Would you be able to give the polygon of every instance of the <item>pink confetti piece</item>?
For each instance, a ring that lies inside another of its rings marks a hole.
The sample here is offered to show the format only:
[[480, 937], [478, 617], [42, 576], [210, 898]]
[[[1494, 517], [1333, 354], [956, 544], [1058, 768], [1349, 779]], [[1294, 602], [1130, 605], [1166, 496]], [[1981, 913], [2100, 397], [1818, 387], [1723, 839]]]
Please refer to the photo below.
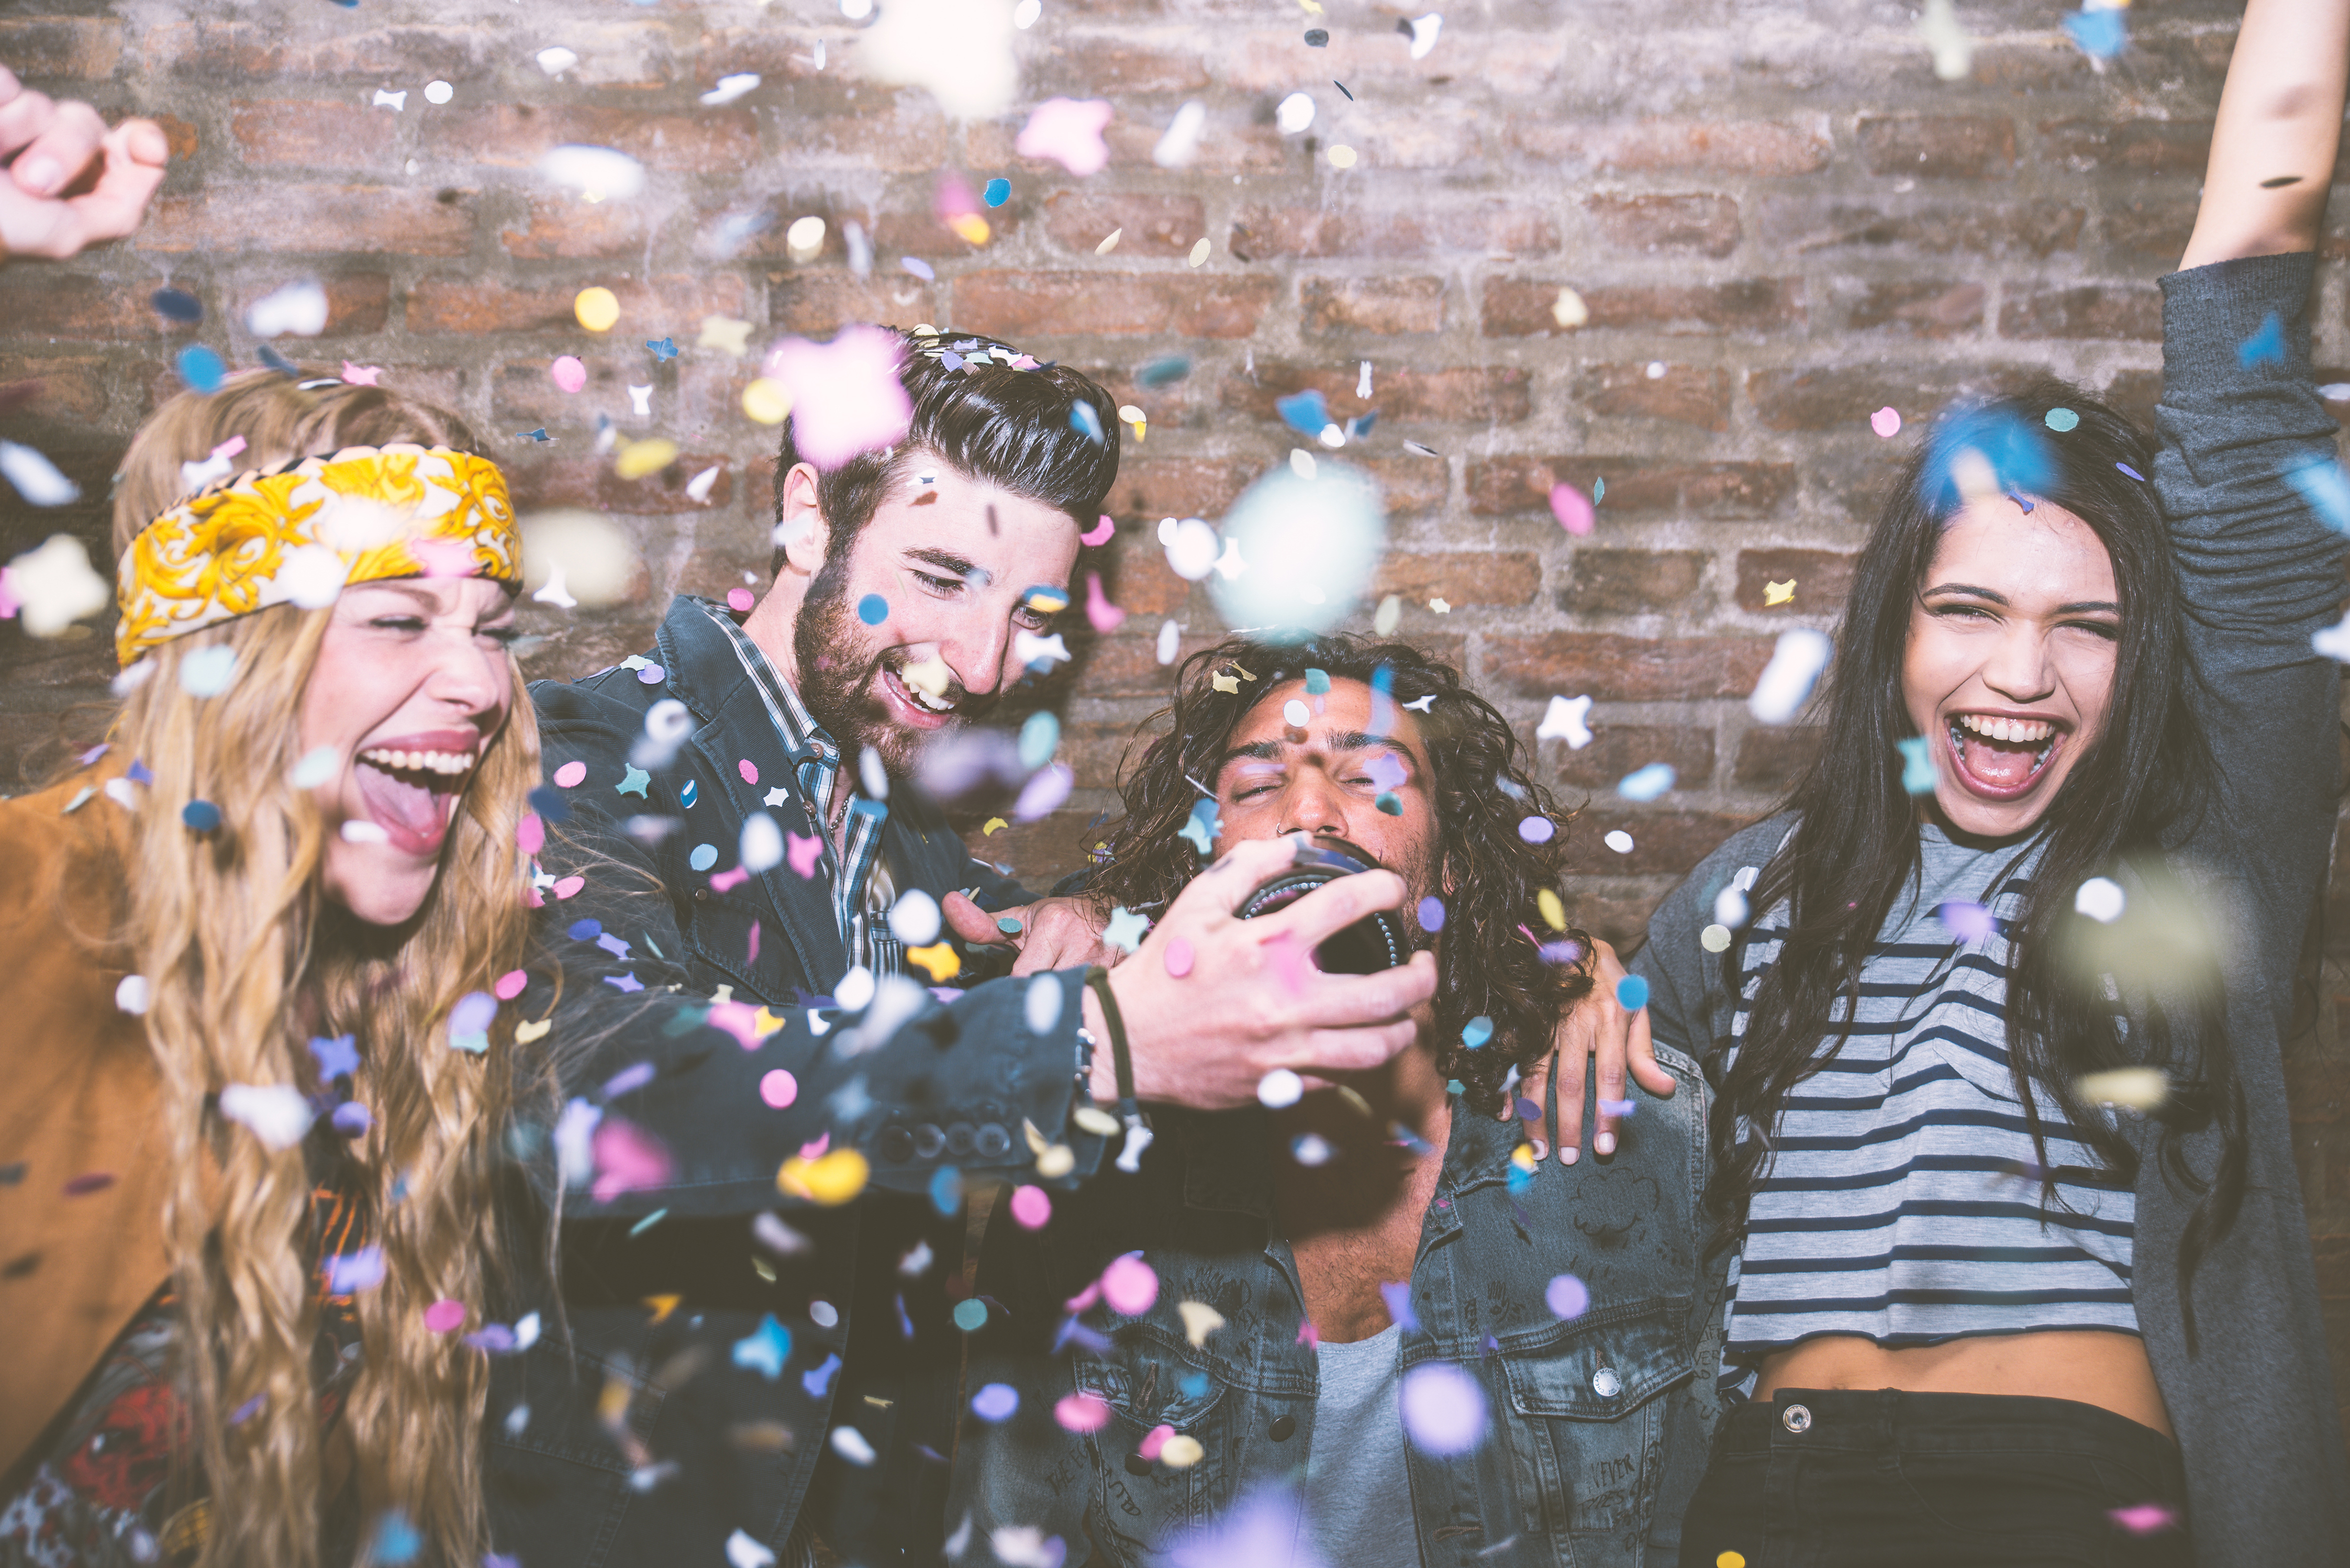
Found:
[[1126, 1254], [1111, 1262], [1100, 1277], [1102, 1298], [1112, 1310], [1127, 1316], [1139, 1316], [1148, 1312], [1158, 1297], [1159, 1282], [1155, 1271], [1138, 1254]]
[[1015, 1188], [1010, 1201], [1010, 1210], [1014, 1220], [1024, 1228], [1033, 1231], [1040, 1229], [1050, 1220], [1052, 1206], [1050, 1198], [1043, 1189], [1031, 1183]]
[[1318, 1347], [1318, 1329], [1311, 1319], [1302, 1321], [1295, 1342], [1310, 1348]]
[[519, 969], [506, 972], [498, 978], [494, 986], [494, 993], [500, 1001], [511, 1001], [519, 996], [527, 984], [528, 977], [526, 971]]
[[897, 373], [901, 341], [896, 335], [861, 325], [845, 327], [830, 343], [820, 345], [800, 337], [788, 337], [773, 349], [764, 364], [766, 375], [784, 383], [791, 397], [795, 441], [801, 455], [822, 469], [837, 469], [864, 452], [894, 445], [905, 436], [912, 417], [911, 402]]
[[[240, 434], [232, 436], [215, 446], [208, 455], [213, 460], [234, 457], [247, 450], [247, 441], [245, 437]], [[345, 366], [347, 370], [353, 369], [347, 360]], [[370, 368], [377, 372], [380, 368]]]
[[[726, 892], [746, 881], [750, 874], [748, 868], [739, 866], [728, 870], [713, 874], [709, 884], [713, 891]], [[752, 946], [755, 956], [755, 938]]]
[[431, 1333], [445, 1334], [462, 1326], [466, 1320], [467, 1309], [463, 1303], [444, 1298], [436, 1301], [425, 1309], [422, 1315], [425, 1326]]
[[830, 1137], [828, 1130], [815, 1140], [802, 1145], [798, 1151], [798, 1158], [809, 1160], [819, 1158], [829, 1149]]
[[1088, 572], [1087, 611], [1088, 622], [1097, 633], [1105, 635], [1116, 629], [1127, 618], [1128, 612], [1108, 599], [1103, 588], [1099, 572]]
[[1295, 995], [1303, 989], [1310, 961], [1307, 952], [1294, 936], [1284, 931], [1274, 936], [1263, 943], [1268, 961], [1286, 990]]
[[536, 856], [544, 847], [546, 837], [545, 823], [538, 814], [533, 812], [525, 814], [517, 826], [515, 838], [518, 848], [525, 856]]
[[1015, 141], [1015, 151], [1024, 157], [1047, 159], [1059, 162], [1073, 174], [1085, 178], [1099, 171], [1108, 162], [1109, 153], [1101, 133], [1114, 114], [1112, 104], [1104, 100], [1076, 100], [1056, 97], [1036, 106]]
[[1148, 1461], [1155, 1461], [1167, 1442], [1176, 1434], [1171, 1425], [1163, 1424], [1155, 1428], [1143, 1438], [1137, 1450], [1139, 1457]]
[[1870, 416], [1870, 427], [1878, 437], [1888, 439], [1898, 434], [1902, 425], [1901, 416], [1894, 408], [1887, 406], [1879, 409]]
[[1590, 1293], [1584, 1282], [1570, 1274], [1560, 1274], [1550, 1280], [1545, 1292], [1545, 1302], [1554, 1315], [1564, 1320], [1581, 1316], [1590, 1306]]
[[1063, 1397], [1055, 1405], [1054, 1410], [1055, 1421], [1066, 1430], [1080, 1433], [1093, 1432], [1107, 1425], [1112, 1413], [1110, 1406], [1097, 1396], [1084, 1390]]
[[[755, 966], [760, 950], [763, 927], [760, 921], [754, 919], [747, 940], [746, 964]], [[713, 888], [717, 879], [713, 877]]]
[[1117, 531], [1115, 522], [1109, 514], [1100, 514], [1097, 524], [1093, 529], [1081, 533], [1080, 539], [1082, 545], [1087, 547], [1097, 547], [1107, 543]]
[[1991, 935], [1995, 926], [1991, 910], [1979, 904], [1962, 901], [1951, 901], [1939, 906], [1935, 911], [1936, 917], [1953, 936], [1965, 942], [1979, 942]]
[[1097, 1279], [1088, 1284], [1083, 1292], [1065, 1303], [1065, 1310], [1072, 1315], [1077, 1314], [1088, 1310], [1101, 1299], [1101, 1282]]
[[584, 888], [585, 877], [576, 875], [558, 879], [552, 889], [558, 900], [567, 899], [576, 895]]
[[587, 372], [583, 362], [576, 357], [566, 355], [555, 359], [550, 368], [550, 376], [555, 384], [567, 394], [575, 394], [583, 389], [587, 379]]
[[726, 597], [726, 602], [730, 609], [738, 614], [748, 614], [754, 607], [756, 600], [747, 588], [736, 587], [729, 591]]
[[760, 777], [759, 771], [754, 762], [748, 759], [740, 759], [737, 765], [739, 774], [747, 784], [757, 785]]
[[815, 836], [804, 837], [799, 835], [786, 832], [788, 862], [795, 873], [805, 878], [813, 877], [821, 860], [824, 844], [822, 837]]
[[713, 1004], [704, 1017], [704, 1023], [731, 1035], [746, 1051], [758, 1049], [763, 1037], [757, 1028], [758, 1008], [744, 1002], [731, 1001]]
[[1557, 522], [1569, 534], [1580, 536], [1590, 535], [1595, 524], [1594, 508], [1588, 497], [1576, 486], [1561, 483], [1553, 487], [1549, 497], [1550, 506]]
[[1177, 938], [1170, 940], [1165, 951], [1164, 961], [1167, 972], [1172, 977], [1180, 979], [1188, 976], [1194, 967], [1195, 950], [1186, 940]]
[[560, 766], [553, 775], [553, 782], [562, 788], [573, 788], [583, 783], [587, 775], [587, 767], [584, 761], [574, 760]]
[[786, 1070], [774, 1068], [761, 1078], [760, 1090], [762, 1100], [771, 1108], [781, 1109], [788, 1107], [796, 1101], [798, 1087], [795, 1077]]
[[2158, 1504], [2152, 1502], [2109, 1511], [2108, 1517], [2118, 1526], [2135, 1535], [2148, 1535], [2176, 1527], [2176, 1516], [2171, 1511]]
[[591, 1143], [596, 1174], [590, 1194], [598, 1201], [608, 1201], [622, 1193], [657, 1187], [669, 1180], [671, 1166], [665, 1147], [649, 1134], [619, 1117], [608, 1114], [597, 1127]]
[[1074, 786], [1074, 772], [1066, 763], [1054, 763], [1032, 775], [1015, 801], [1012, 814], [1015, 820], [1024, 822], [1036, 820], [1049, 815], [1066, 802]]
[[383, 368], [380, 366], [360, 366], [345, 359], [342, 364], [341, 379], [348, 385], [377, 386]]
[[68, 1198], [83, 1196], [101, 1190], [114, 1184], [116, 1177], [112, 1172], [94, 1171], [81, 1174], [70, 1179], [63, 1184], [62, 1194]]

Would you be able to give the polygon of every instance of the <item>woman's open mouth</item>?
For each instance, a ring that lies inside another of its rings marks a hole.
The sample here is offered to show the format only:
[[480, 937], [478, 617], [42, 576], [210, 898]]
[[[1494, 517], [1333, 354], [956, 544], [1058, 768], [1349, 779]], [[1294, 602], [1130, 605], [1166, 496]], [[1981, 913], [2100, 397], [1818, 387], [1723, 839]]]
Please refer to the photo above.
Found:
[[2069, 739], [2069, 728], [2055, 720], [1966, 712], [1950, 715], [1946, 731], [1959, 782], [1971, 793], [1990, 800], [2011, 801], [2029, 794], [2043, 780], [2048, 764]]
[[479, 737], [437, 734], [401, 738], [401, 743], [363, 749], [355, 759], [357, 787], [370, 820], [382, 828], [390, 845], [404, 853], [420, 857], [437, 857], [456, 805], [480, 759]]

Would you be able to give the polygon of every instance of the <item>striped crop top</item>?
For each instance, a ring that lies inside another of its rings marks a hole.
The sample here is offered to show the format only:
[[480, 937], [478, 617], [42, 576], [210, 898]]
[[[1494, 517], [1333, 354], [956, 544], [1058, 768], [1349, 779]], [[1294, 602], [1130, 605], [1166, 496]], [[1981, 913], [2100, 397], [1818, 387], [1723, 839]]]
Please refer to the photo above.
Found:
[[[1923, 830], [1921, 878], [1892, 908], [1865, 967], [1853, 1033], [1787, 1099], [1770, 1158], [1751, 1199], [1746, 1241], [1731, 1270], [1721, 1378], [1724, 1393], [1751, 1394], [1762, 1359], [1811, 1335], [1856, 1334], [1893, 1349], [1970, 1336], [2061, 1329], [2138, 1330], [2131, 1290], [2135, 1191], [2119, 1177], [2057, 1184], [2055, 1199], [2043, 1203], [2036, 1153], [2012, 1075], [2004, 1023], [2008, 928], [2030, 886], [2031, 851], [1968, 849], [1929, 825]], [[1731, 1050], [1742, 1039], [1762, 972], [1779, 956], [1784, 905], [1757, 919], [1746, 950]], [[2040, 1108], [2048, 1167], [2102, 1168], [2104, 1160], [2043, 1097]]]

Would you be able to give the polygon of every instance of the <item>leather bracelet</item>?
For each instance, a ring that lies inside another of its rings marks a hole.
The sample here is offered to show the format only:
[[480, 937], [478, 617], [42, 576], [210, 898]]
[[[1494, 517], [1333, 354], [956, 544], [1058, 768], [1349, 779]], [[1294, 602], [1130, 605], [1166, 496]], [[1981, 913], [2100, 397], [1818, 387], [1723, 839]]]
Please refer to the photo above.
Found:
[[1098, 965], [1089, 969], [1085, 982], [1099, 998], [1110, 1046], [1120, 1114], [1131, 1114], [1138, 1109], [1129, 1045], [1122, 1017], [1109, 983], [1108, 971]]

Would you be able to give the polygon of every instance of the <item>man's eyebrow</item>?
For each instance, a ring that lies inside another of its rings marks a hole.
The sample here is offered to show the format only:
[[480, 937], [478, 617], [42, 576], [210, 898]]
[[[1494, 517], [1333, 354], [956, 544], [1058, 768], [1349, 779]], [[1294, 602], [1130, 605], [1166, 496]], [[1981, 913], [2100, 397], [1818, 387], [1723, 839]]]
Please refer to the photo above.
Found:
[[980, 587], [987, 587], [993, 581], [993, 574], [967, 558], [947, 550], [932, 547], [911, 547], [903, 552], [908, 558], [923, 562]]
[[1211, 772], [1211, 778], [1220, 775], [1224, 767], [1234, 761], [1243, 759], [1268, 761], [1279, 760], [1284, 743], [1271, 739], [1232, 748], [1217, 758]]
[[[1379, 735], [1359, 731], [1333, 732], [1321, 738], [1320, 749], [1340, 753], [1376, 749], [1399, 753], [1416, 766], [1424, 766], [1418, 756], [1403, 742], [1392, 735]], [[1268, 739], [1229, 749], [1214, 763], [1211, 777], [1219, 774], [1232, 762], [1244, 758], [1252, 760], [1277, 761], [1292, 742]]]

